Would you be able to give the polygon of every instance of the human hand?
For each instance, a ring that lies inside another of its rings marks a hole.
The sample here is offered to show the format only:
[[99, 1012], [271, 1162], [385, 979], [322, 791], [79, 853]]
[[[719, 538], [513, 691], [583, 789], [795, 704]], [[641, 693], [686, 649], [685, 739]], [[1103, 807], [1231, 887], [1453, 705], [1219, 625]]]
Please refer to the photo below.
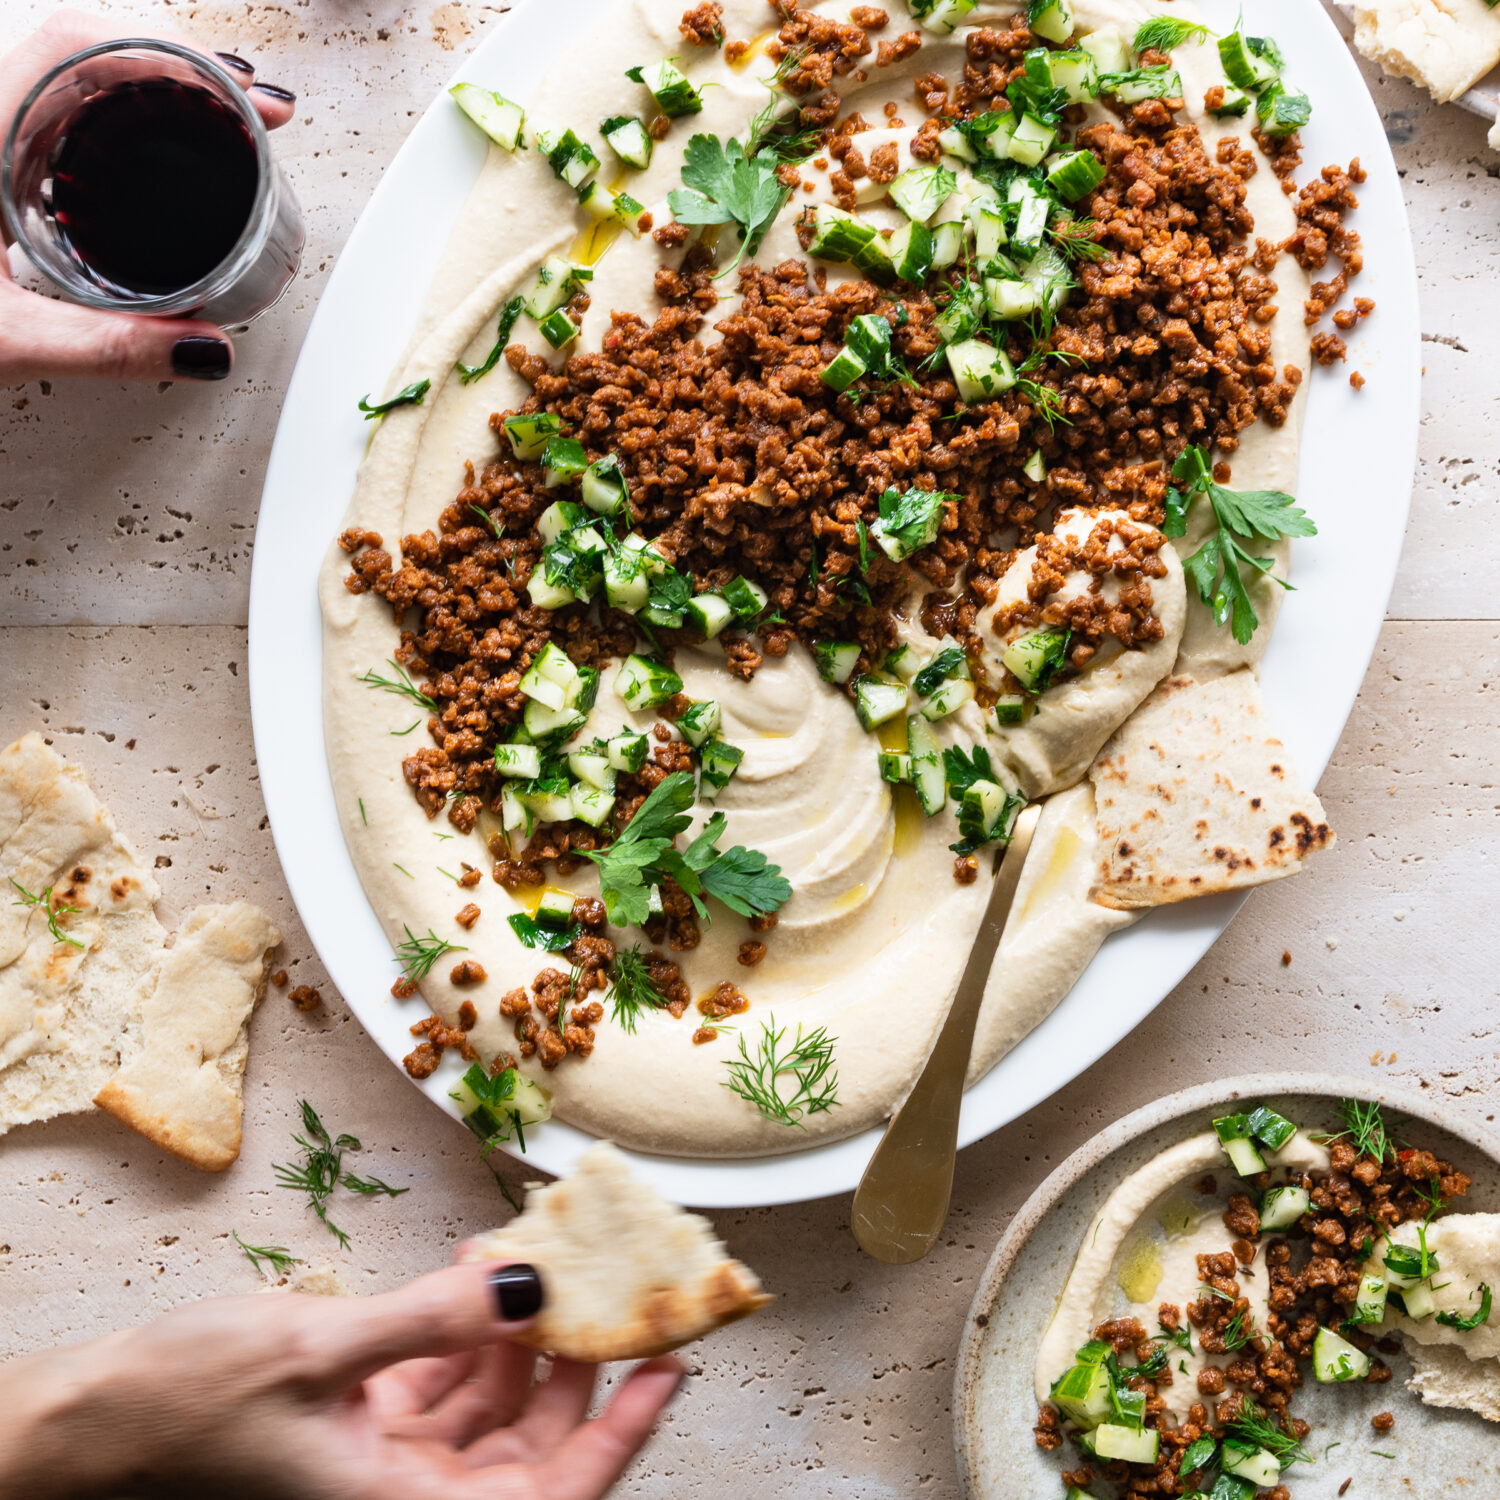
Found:
[[546, 1381], [534, 1383], [536, 1354], [507, 1338], [540, 1308], [543, 1288], [531, 1266], [457, 1265], [382, 1296], [343, 1298], [261, 1294], [194, 1304], [141, 1327], [0, 1365], [0, 1493], [34, 1500], [215, 1495], [263, 1500], [595, 1500], [610, 1487], [643, 1443], [682, 1378], [675, 1359], [652, 1359], [631, 1372], [600, 1417], [585, 1421], [598, 1367], [556, 1358]]
[[[6, 256], [0, 253], [0, 386], [41, 377], [94, 376], [116, 379], [222, 379], [228, 375], [233, 359], [232, 345], [221, 328], [198, 319], [170, 319], [96, 311], [34, 293], [15, 283]], [[35, 32], [0, 60], [0, 140], [29, 90], [44, 73], [74, 52], [103, 41], [142, 35], [139, 28], [75, 10], [58, 10]], [[213, 54], [184, 36], [163, 37], [214, 58], [245, 90], [269, 130], [291, 120], [296, 96], [277, 86], [255, 82], [253, 65], [230, 54]]]

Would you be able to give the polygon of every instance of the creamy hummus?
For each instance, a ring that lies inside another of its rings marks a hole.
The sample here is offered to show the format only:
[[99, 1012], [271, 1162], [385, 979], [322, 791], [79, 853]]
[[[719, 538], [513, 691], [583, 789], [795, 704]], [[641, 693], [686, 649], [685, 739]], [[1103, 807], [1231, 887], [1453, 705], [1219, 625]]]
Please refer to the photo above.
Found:
[[[650, 1013], [632, 1035], [604, 1018], [593, 1055], [535, 1075], [555, 1096], [557, 1114], [589, 1131], [641, 1149], [727, 1157], [801, 1148], [813, 1137], [848, 1135], [883, 1120], [909, 1089], [945, 1014], [983, 910], [985, 882], [960, 887], [952, 878], [953, 816], [923, 819], [911, 794], [879, 780], [875, 740], [861, 731], [845, 696], [818, 678], [805, 652], [768, 660], [749, 685], [727, 675], [716, 646], [678, 654], [688, 693], [722, 703], [725, 738], [746, 751], [742, 768], [715, 805], [729, 817], [725, 846], [744, 842], [781, 866], [793, 887], [765, 961], [752, 970], [734, 965], [746, 922], [719, 907], [699, 949], [678, 957], [695, 999], [731, 977], [752, 1005], [718, 1041], [694, 1047], [692, 1020]], [[477, 178], [391, 390], [425, 378], [433, 383], [424, 404], [398, 408], [376, 424], [345, 523], [379, 532], [393, 551], [401, 535], [432, 528], [463, 482], [464, 461], [482, 465], [498, 452], [489, 414], [520, 405], [531, 390], [503, 363], [468, 387], [451, 378], [455, 361], [480, 362], [493, 342], [497, 311], [554, 252], [595, 265], [578, 349], [597, 348], [613, 309], [653, 312], [655, 271], [680, 253], [588, 222], [535, 149], [511, 155], [494, 148]], [[425, 1003], [449, 1019], [470, 998], [482, 1017], [470, 1037], [485, 1058], [515, 1046], [494, 1002], [550, 962], [519, 943], [504, 919], [524, 905], [489, 880], [461, 893], [451, 881], [462, 860], [488, 871], [485, 822], [467, 839], [425, 816], [400, 775], [411, 705], [358, 681], [392, 655], [397, 636], [383, 602], [345, 590], [346, 555], [332, 547], [322, 573], [326, 744], [345, 837], [370, 900], [393, 944], [429, 929], [463, 945], [491, 976], [482, 991], [454, 989], [441, 963], [421, 986]], [[1097, 664], [1072, 684], [1046, 693], [1029, 735], [1014, 735], [997, 762], [1028, 791], [1063, 791], [1046, 810], [987, 990], [970, 1079], [989, 1068], [1065, 995], [1107, 934], [1130, 919], [1087, 901], [1095, 860], [1092, 790], [1080, 781], [1099, 744], [1170, 669], [1213, 675], [1259, 655], [1270, 632], [1280, 590], [1257, 584], [1262, 625], [1251, 648], [1238, 648], [1186, 591], [1174, 557], [1159, 592], [1169, 645]], [[600, 116], [640, 113], [645, 97], [623, 69], [674, 54], [704, 94], [704, 112], [677, 123], [645, 170], [619, 182], [664, 224], [689, 135], [739, 136], [767, 99], [763, 0], [728, 0], [722, 24], [727, 36], [757, 38], [747, 62], [731, 67], [719, 51], [683, 49], [677, 26], [684, 0], [622, 0], [612, 26], [569, 36], [563, 65], [543, 75], [525, 100], [529, 128], [571, 126], [587, 134]], [[723, 1086], [738, 1034], [752, 1044], [771, 1017], [781, 1026], [827, 1027], [835, 1042], [839, 1105], [795, 1130], [768, 1121]], [[966, 28], [947, 39], [927, 35], [915, 56], [840, 81], [846, 104], [877, 120], [889, 100], [910, 114], [913, 80], [923, 72], [961, 73]], [[1292, 487], [1303, 399], [1284, 428], [1247, 431], [1233, 465], [1236, 485]], [[1081, 31], [1114, 24], [1126, 32], [1165, 7], [1140, 0], [1074, 0]], [[1291, 232], [1291, 207], [1265, 169], [1248, 184], [1258, 232], [1273, 240]], [[1286, 315], [1276, 321], [1276, 360], [1306, 362], [1292, 347], [1306, 278], [1289, 260], [1277, 269]], [[1191, 45], [1180, 50], [1190, 109], [1210, 141], [1227, 131], [1201, 116], [1202, 86], [1218, 80], [1217, 63]], [[652, 723], [615, 697], [608, 668], [584, 738]], [[790, 207], [770, 229], [756, 259], [767, 267], [800, 254]], [[935, 726], [942, 744], [983, 744], [984, 720], [973, 704]], [[926, 656], [939, 648], [911, 612], [902, 636]], [[967, 20], [988, 25], [1013, 13], [1011, 2], [980, 4]], [[453, 913], [472, 898], [484, 913], [470, 932], [454, 927]], [[589, 866], [559, 884], [592, 895], [598, 880]], [[887, 228], [902, 223], [898, 211], [872, 204], [863, 213]], [[543, 349], [534, 326], [523, 320], [513, 336]], [[845, 19], [848, 3], [817, 7]]]

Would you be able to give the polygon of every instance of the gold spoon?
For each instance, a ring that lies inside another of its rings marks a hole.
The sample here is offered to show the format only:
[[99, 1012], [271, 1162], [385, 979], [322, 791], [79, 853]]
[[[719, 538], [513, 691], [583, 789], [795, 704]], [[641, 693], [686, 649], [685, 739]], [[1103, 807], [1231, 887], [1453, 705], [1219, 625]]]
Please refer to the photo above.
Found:
[[908, 1264], [925, 1257], [945, 1224], [950, 1202], [960, 1108], [977, 1019], [992, 964], [1011, 909], [1042, 805], [1036, 802], [1020, 813], [993, 882], [986, 910], [950, 1008], [931, 1053], [909, 1096], [894, 1116], [868, 1164], [853, 1199], [852, 1228], [858, 1244], [874, 1258], [890, 1264]]

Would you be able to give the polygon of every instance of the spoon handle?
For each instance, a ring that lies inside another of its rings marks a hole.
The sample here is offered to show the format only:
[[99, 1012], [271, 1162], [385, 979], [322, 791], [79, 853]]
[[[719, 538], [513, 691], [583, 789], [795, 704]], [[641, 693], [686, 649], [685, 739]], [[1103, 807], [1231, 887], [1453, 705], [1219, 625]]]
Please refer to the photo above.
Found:
[[1010, 913], [1041, 806], [1038, 802], [1021, 811], [993, 882], [986, 910], [950, 1008], [934, 1046], [912, 1090], [896, 1112], [866, 1168], [853, 1200], [852, 1229], [858, 1244], [874, 1258], [890, 1264], [908, 1264], [925, 1257], [943, 1227], [949, 1210], [960, 1108], [978, 1014], [996, 952]]

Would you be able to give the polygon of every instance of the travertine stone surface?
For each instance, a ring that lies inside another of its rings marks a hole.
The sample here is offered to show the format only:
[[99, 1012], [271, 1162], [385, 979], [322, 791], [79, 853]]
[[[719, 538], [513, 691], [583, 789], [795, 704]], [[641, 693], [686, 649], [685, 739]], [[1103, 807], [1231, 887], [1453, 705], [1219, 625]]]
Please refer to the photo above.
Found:
[[[186, 1298], [254, 1288], [255, 1276], [229, 1236], [288, 1246], [369, 1291], [442, 1263], [458, 1238], [509, 1213], [466, 1134], [401, 1082], [326, 984], [285, 892], [258, 792], [245, 685], [245, 615], [256, 502], [284, 385], [325, 275], [365, 199], [417, 113], [498, 7], [456, 4], [142, 4], [113, 10], [254, 58], [266, 79], [298, 90], [297, 120], [277, 140], [309, 219], [311, 248], [295, 291], [242, 341], [235, 377], [225, 385], [135, 389], [80, 383], [15, 388], [0, 402], [0, 743], [35, 728], [84, 765], [126, 829], [157, 860], [169, 922], [197, 901], [245, 896], [262, 903], [284, 931], [291, 983], [323, 984], [326, 1007], [306, 1016], [273, 990], [254, 1021], [242, 1160], [218, 1179], [180, 1167], [102, 1116], [19, 1130], [0, 1142], [0, 1356], [142, 1320]], [[862, 1259], [846, 1232], [849, 1199], [715, 1217], [722, 1233], [780, 1297], [768, 1311], [689, 1352], [695, 1376], [622, 1492], [653, 1500], [759, 1490], [793, 1498], [955, 1496], [948, 1413], [955, 1343], [978, 1272], [1010, 1215], [1050, 1167], [1107, 1121], [1177, 1086], [1259, 1067], [1299, 1064], [1421, 1084], [1476, 1121], [1493, 1118], [1500, 994], [1492, 911], [1500, 904], [1500, 607], [1500, 423], [1496, 422], [1500, 161], [1484, 149], [1484, 123], [1380, 78], [1371, 80], [1406, 179], [1423, 288], [1427, 375], [1420, 467], [1406, 552], [1379, 652], [1321, 792], [1341, 841], [1304, 876], [1257, 893], [1220, 945], [1134, 1035], [1057, 1098], [960, 1157], [950, 1231], [926, 1263], [896, 1270]], [[335, 1218], [354, 1236], [344, 1255], [294, 1196], [272, 1185], [302, 1096], [366, 1143], [360, 1166], [412, 1191], [396, 1201], [350, 1201]], [[44, 0], [16, 0], [0, 14], [0, 48], [46, 15]]]

